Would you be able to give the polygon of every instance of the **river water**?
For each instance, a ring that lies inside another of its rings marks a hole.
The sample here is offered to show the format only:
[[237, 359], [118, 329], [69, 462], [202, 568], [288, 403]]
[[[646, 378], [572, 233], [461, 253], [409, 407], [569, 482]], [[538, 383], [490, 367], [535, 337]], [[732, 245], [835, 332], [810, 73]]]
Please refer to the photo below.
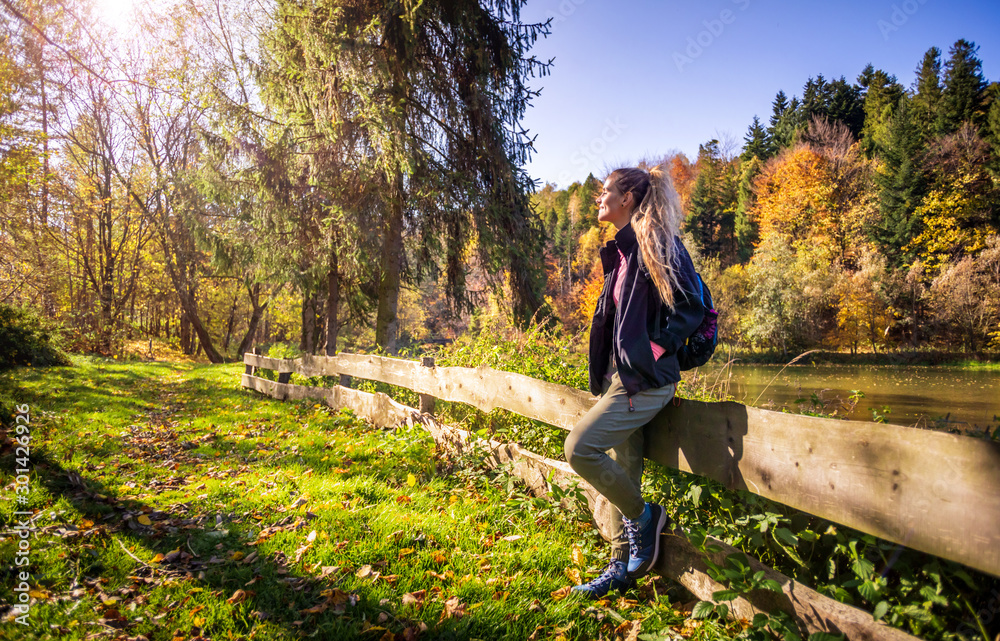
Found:
[[[709, 385], [728, 385], [730, 395], [740, 402], [760, 407], [797, 412], [814, 409], [858, 420], [873, 420], [873, 410], [889, 423], [974, 431], [1000, 426], [1000, 370], [967, 370], [954, 368], [907, 366], [794, 365], [790, 366], [746, 365], [734, 364], [729, 372], [706, 368], [701, 373]], [[850, 398], [857, 392], [864, 394], [855, 402]]]

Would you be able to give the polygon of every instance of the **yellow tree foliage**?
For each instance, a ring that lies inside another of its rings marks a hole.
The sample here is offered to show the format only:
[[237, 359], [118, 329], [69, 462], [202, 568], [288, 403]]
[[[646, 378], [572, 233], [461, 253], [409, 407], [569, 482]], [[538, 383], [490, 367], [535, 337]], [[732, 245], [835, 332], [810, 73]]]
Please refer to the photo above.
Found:
[[880, 345], [884, 345], [889, 331], [895, 320], [895, 314], [884, 298], [881, 284], [888, 277], [885, 256], [866, 251], [861, 260], [861, 269], [852, 273], [844, 273], [838, 285], [837, 334], [835, 342], [850, 349], [852, 354], [856, 353], [860, 343], [868, 341], [873, 352], [877, 353]]
[[806, 146], [800, 146], [768, 163], [756, 181], [757, 202], [751, 211], [751, 216], [758, 222], [761, 239], [771, 236], [780, 236], [792, 245], [823, 235], [829, 228], [833, 217], [831, 202], [833, 186], [825, 159]]
[[985, 248], [987, 237], [1000, 231], [990, 225], [991, 206], [988, 194], [973, 186], [982, 181], [982, 177], [968, 171], [962, 171], [944, 184], [928, 193], [914, 214], [923, 221], [923, 231], [908, 244], [907, 250], [915, 250], [926, 266], [929, 274], [937, 274], [947, 262], [976, 254]]

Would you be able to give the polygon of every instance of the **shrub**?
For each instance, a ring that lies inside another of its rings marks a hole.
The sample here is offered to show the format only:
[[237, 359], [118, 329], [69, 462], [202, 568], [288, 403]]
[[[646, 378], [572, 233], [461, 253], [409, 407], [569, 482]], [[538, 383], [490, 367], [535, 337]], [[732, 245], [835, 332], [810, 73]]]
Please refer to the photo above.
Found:
[[0, 370], [21, 366], [70, 365], [69, 359], [57, 346], [56, 336], [37, 315], [28, 310], [0, 303]]

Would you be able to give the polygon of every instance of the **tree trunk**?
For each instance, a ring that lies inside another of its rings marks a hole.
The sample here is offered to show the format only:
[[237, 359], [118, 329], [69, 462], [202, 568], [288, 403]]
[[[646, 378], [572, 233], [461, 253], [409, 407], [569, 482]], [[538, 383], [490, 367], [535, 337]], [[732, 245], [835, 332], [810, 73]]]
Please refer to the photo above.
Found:
[[338, 318], [340, 298], [339, 264], [336, 250], [331, 243], [329, 272], [327, 280], [328, 294], [326, 306], [326, 337], [325, 352], [327, 356], [335, 356], [336, 348], [339, 330]]
[[398, 334], [398, 303], [402, 257], [402, 239], [404, 202], [403, 193], [403, 176], [398, 172], [394, 179], [393, 189], [394, 193], [388, 219], [385, 226], [381, 267], [381, 277], [378, 289], [378, 308], [375, 331], [375, 339], [377, 344], [390, 354], [396, 353]]
[[301, 327], [300, 350], [307, 354], [313, 354], [315, 346], [316, 302], [316, 294], [312, 292], [303, 295], [301, 309]]
[[182, 304], [182, 313], [180, 321], [178, 333], [182, 352], [187, 355], [191, 355], [193, 351], [193, 343], [190, 330], [190, 321], [187, 313]]
[[268, 300], [259, 305], [260, 283], [255, 283], [252, 287], [248, 287], [248, 291], [252, 308], [252, 313], [248, 323], [248, 328], [246, 333], [241, 341], [237, 351], [240, 359], [250, 350], [254, 342], [260, 320], [268, 304]]

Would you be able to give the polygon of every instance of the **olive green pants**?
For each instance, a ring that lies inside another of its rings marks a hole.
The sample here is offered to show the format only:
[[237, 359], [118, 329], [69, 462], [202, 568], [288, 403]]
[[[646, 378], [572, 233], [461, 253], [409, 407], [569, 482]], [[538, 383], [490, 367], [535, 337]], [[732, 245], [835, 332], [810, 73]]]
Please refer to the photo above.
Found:
[[673, 399], [676, 384], [643, 391], [629, 398], [616, 372], [610, 380], [605, 380], [602, 397], [573, 428], [566, 440], [564, 450], [567, 461], [576, 472], [607, 498], [613, 507], [611, 527], [613, 558], [628, 559], [629, 544], [623, 533], [622, 515], [635, 520], [643, 513], [645, 503], [641, 494], [641, 479], [644, 466], [643, 450], [644, 442], [644, 427]]

